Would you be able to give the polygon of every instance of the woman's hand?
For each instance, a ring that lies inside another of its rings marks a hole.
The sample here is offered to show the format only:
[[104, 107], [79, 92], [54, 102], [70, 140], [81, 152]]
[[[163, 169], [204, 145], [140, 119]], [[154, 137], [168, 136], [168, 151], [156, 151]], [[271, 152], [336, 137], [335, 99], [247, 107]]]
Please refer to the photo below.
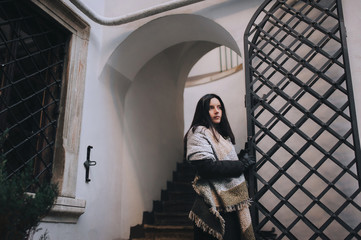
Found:
[[256, 163], [256, 160], [254, 156], [250, 155], [247, 153], [241, 158], [240, 159], [241, 163], [242, 162], [246, 169], [247, 169]]

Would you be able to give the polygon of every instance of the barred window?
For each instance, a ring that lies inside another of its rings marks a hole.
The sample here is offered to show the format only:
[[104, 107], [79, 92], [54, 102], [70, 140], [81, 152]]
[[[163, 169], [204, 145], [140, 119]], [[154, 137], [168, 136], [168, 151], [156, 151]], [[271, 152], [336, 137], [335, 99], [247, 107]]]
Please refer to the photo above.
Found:
[[33, 171], [33, 176], [42, 181], [49, 181], [51, 177], [56, 132], [59, 113], [63, 74], [71, 33], [51, 18], [43, 13], [31, 1], [19, 0], [0, 1], [0, 135], [7, 131], [7, 135], [2, 150], [7, 161], [8, 178], [19, 173], [28, 165]]

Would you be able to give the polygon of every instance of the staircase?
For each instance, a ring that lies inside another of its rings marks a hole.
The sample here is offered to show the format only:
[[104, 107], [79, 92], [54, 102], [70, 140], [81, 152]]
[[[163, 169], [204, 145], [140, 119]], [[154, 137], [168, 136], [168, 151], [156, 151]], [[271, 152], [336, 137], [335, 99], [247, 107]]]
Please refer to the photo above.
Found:
[[167, 181], [167, 189], [161, 191], [161, 200], [157, 201], [153, 201], [153, 208], [152, 212], [143, 212], [143, 224], [131, 227], [130, 234], [130, 240], [193, 240], [193, 224], [188, 218], [188, 214], [192, 206], [195, 197], [195, 193], [191, 185], [191, 183], [194, 177], [195, 173], [194, 169], [188, 163], [177, 163], [177, 169], [173, 173], [173, 181]]

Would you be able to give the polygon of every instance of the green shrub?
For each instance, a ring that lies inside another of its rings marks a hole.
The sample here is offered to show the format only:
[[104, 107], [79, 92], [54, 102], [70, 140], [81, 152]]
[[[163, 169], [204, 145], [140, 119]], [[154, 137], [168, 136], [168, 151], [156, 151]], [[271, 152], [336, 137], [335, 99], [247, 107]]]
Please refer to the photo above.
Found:
[[[39, 224], [41, 219], [48, 213], [53, 205], [58, 194], [58, 190], [56, 184], [46, 183], [41, 184], [31, 176], [31, 167], [25, 168], [23, 172], [19, 174], [7, 179], [6, 164], [6, 160], [3, 151], [2, 143], [3, 143], [5, 137], [4, 134], [0, 137], [0, 189], [0, 240], [18, 240], [28, 239], [32, 231], [35, 231]], [[28, 186], [38, 186], [34, 193], [27, 193]]]

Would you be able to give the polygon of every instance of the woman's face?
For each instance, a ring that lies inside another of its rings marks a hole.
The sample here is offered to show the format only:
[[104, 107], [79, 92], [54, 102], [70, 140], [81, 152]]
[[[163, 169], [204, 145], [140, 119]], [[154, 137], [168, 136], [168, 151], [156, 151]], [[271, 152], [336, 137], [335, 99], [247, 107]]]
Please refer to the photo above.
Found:
[[222, 107], [220, 102], [217, 98], [213, 98], [210, 100], [209, 109], [209, 114], [211, 119], [214, 124], [219, 124], [221, 122], [222, 114]]

